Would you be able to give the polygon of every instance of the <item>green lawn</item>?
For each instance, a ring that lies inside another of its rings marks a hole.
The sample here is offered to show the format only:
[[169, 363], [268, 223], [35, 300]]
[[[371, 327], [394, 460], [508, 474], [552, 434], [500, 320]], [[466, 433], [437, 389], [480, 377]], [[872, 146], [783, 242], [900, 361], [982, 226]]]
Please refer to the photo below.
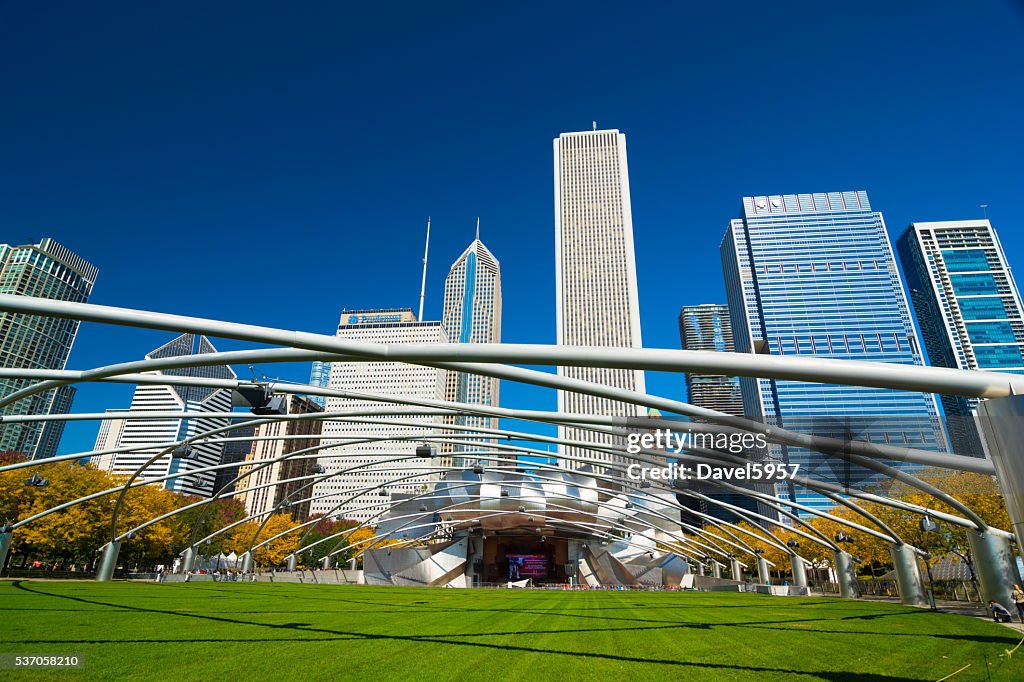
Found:
[[515, 591], [229, 583], [165, 584], [19, 581], [0, 583], [0, 652], [83, 655], [84, 670], [0, 673], [17, 679], [301, 680], [305, 681], [422, 679], [429, 680], [507, 679], [616, 680], [715, 679], [936, 680], [970, 663], [954, 680], [986, 680], [986, 657], [992, 680], [1024, 679], [1024, 646], [1009, 660], [1003, 653], [1019, 642], [1012, 630], [981, 620], [878, 603], [818, 598], [781, 598], [747, 594]]

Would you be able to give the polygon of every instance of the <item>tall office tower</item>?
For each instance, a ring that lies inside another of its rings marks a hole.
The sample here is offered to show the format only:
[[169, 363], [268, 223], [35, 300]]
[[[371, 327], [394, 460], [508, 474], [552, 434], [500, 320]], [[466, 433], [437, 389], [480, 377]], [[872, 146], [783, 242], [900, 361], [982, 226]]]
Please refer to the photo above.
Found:
[[[556, 310], [557, 344], [571, 346], [642, 347], [625, 138], [617, 129], [564, 134], [554, 140], [554, 177], [556, 264]], [[558, 410], [572, 413], [629, 417], [646, 414], [641, 408], [612, 400], [560, 390], [558, 394]], [[558, 375], [630, 390], [645, 392], [644, 373], [637, 370], [577, 367], [558, 367]], [[575, 428], [559, 426], [559, 437], [599, 444], [618, 444], [615, 439]], [[576, 447], [563, 447], [559, 451], [565, 456], [622, 464], [623, 458]], [[563, 466], [576, 469], [581, 463], [566, 459]]]
[[[184, 417], [124, 420], [118, 440], [118, 447], [140, 449], [114, 455], [107, 469], [113, 473], [124, 475], [131, 474], [153, 456], [180, 440], [230, 424], [230, 419], [225, 417]], [[182, 385], [138, 385], [135, 390], [129, 412], [143, 412], [222, 413], [231, 411], [231, 390]], [[198, 442], [176, 452], [164, 454], [144, 470], [143, 479], [190, 471], [220, 464], [223, 444]], [[167, 358], [218, 352], [205, 336], [184, 334], [146, 355], [146, 359]], [[162, 485], [172, 491], [205, 496], [212, 496], [215, 475], [212, 471], [172, 478]], [[151, 373], [159, 375], [196, 378], [235, 379], [236, 375], [229, 366], [215, 366], [160, 370]]]
[[[368, 521], [388, 508], [392, 494], [411, 493], [439, 477], [435, 468], [449, 464], [448, 458], [418, 459], [414, 457], [418, 440], [376, 440], [367, 442], [339, 445], [324, 451], [320, 463], [330, 477], [315, 486], [311, 514]], [[443, 400], [446, 386], [446, 371], [396, 362], [331, 362], [330, 388], [413, 399]], [[347, 311], [342, 313], [336, 337], [350, 341], [421, 344], [447, 343], [447, 336], [440, 321], [419, 322], [410, 308]], [[442, 425], [440, 417], [381, 417], [375, 419], [384, 423], [326, 422], [322, 434], [329, 439], [376, 439], [399, 436], [405, 437], [434, 432]], [[328, 397], [326, 410], [330, 412], [352, 409], [379, 409], [385, 402]], [[430, 422], [438, 427], [403, 426], [393, 423], [400, 421]]]
[[[99, 272], [95, 266], [50, 238], [44, 238], [37, 244], [14, 246], [0, 243], [0, 293], [29, 296], [76, 302], [87, 302]], [[7, 368], [46, 369], [64, 369], [79, 326], [77, 321], [48, 317], [0, 312], [0, 366]], [[0, 424], [0, 451], [21, 451], [34, 459], [54, 456], [63, 429], [63, 422], [35, 423]], [[17, 401], [4, 407], [0, 415], [34, 415], [67, 413], [75, 390], [67, 388], [47, 391]], [[34, 382], [22, 379], [0, 379], [0, 398], [8, 396]]]
[[[478, 226], [477, 237], [453, 264], [446, 279], [442, 323], [450, 340], [460, 343], [501, 343], [501, 286], [500, 265], [493, 255], [480, 240]], [[457, 372], [447, 372], [446, 400], [490, 406], [499, 405], [499, 379]], [[497, 429], [498, 418], [474, 416], [445, 417], [445, 422], [463, 426]], [[452, 451], [466, 451], [466, 447], [457, 445]], [[471, 451], [481, 449], [470, 446]]]
[[[735, 352], [728, 306], [721, 304], [703, 304], [694, 306], [682, 306], [679, 317], [679, 327], [682, 350], [728, 352]], [[689, 402], [694, 405], [738, 416], [743, 415], [743, 402], [737, 377], [696, 373], [686, 373], [686, 383]]]
[[[280, 459], [287, 455], [319, 445], [322, 421], [318, 419], [276, 421], [257, 425], [251, 452], [247, 455], [239, 473], [248, 475], [239, 482], [238, 489], [246, 491], [238, 494], [249, 515], [271, 513], [290, 513], [295, 521], [305, 521], [309, 516], [313, 482], [309, 477], [319, 470], [315, 453], [299, 454], [290, 459]], [[322, 412], [324, 408], [307, 397], [292, 395], [287, 399], [287, 414], [294, 415]], [[258, 440], [258, 438], [287, 437], [282, 440]], [[307, 440], [296, 436], [311, 436]]]
[[[897, 246], [928, 355], [933, 365], [960, 369], [1024, 373], [1024, 321], [1021, 298], [997, 235], [988, 219], [960, 221], [912, 223], [897, 241]], [[984, 456], [983, 445], [973, 416], [978, 400], [951, 396], [941, 396], [953, 447], [958, 454]]]
[[[922, 359], [909, 308], [881, 213], [872, 211], [865, 191], [745, 197], [741, 217], [731, 221], [722, 243], [721, 251], [736, 350], [740, 352], [830, 358], [921, 365]], [[905, 391], [776, 380], [740, 378], [746, 416], [804, 433], [924, 449], [945, 450], [945, 440], [933, 396]], [[770, 454], [800, 465], [800, 473], [856, 488], [878, 481], [869, 471], [849, 466], [840, 460], [799, 448], [780, 448]], [[783, 488], [793, 499], [822, 509], [834, 503], [802, 488]]]
[[[225, 434], [227, 440], [223, 445], [220, 464], [232, 464], [236, 465], [215, 470], [214, 491], [218, 492], [225, 488], [224, 494], [232, 493], [236, 490], [245, 487], [245, 481], [240, 485], [233, 482], [239, 474], [241, 464], [250, 453], [253, 447], [253, 441], [251, 440], [255, 433], [256, 427], [251, 425], [243, 425], [232, 429]], [[235, 423], [252, 420], [251, 415], [246, 417], [232, 419]]]
[[[113, 450], [117, 448], [121, 433], [126, 420], [122, 419], [103, 419], [100, 424], [98, 435], [94, 447], [95, 451]], [[115, 455], [111, 453], [91, 457], [91, 461], [97, 469], [108, 470], [112, 468]], [[121, 412], [121, 410], [107, 409], [107, 413]]]
[[[325, 388], [329, 387], [331, 363], [323, 361], [313, 361], [312, 363], [309, 384], [316, 387]], [[326, 396], [307, 396], [314, 402], [324, 408], [326, 404]]]

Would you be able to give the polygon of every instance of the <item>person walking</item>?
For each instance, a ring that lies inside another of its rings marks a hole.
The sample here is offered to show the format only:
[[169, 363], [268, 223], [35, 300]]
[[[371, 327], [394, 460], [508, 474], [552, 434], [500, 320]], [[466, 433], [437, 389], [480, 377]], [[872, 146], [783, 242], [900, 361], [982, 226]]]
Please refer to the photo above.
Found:
[[1015, 584], [1011, 594], [1012, 599], [1017, 609], [1021, 623], [1024, 624], [1024, 592], [1019, 585]]

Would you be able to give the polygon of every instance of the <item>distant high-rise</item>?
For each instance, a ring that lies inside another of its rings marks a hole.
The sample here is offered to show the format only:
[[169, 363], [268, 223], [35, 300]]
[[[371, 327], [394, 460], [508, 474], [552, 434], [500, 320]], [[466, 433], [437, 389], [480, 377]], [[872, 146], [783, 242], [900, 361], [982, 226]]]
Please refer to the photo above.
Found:
[[[325, 388], [329, 387], [331, 364], [330, 362], [317, 360], [312, 362], [309, 384], [316, 387]], [[326, 405], [326, 396], [308, 396], [310, 400], [316, 403], [322, 407]]]
[[[723, 304], [704, 304], [693, 306], [682, 306], [679, 318], [679, 327], [682, 350], [728, 352], [735, 352], [728, 306]], [[737, 416], [743, 416], [743, 401], [737, 377], [696, 373], [686, 373], [686, 382], [689, 404]]]
[[[929, 358], [932, 365], [962, 369], [1024, 373], [1024, 319], [1021, 298], [997, 234], [988, 220], [957, 221], [912, 223], [896, 242]], [[941, 396], [954, 449], [958, 454], [984, 456], [984, 451], [973, 417], [978, 400], [951, 396]]]
[[[323, 421], [318, 419], [299, 420], [281, 420], [261, 424], [256, 427], [252, 448], [239, 470], [239, 474], [250, 474], [239, 482], [236, 489], [246, 491], [236, 495], [244, 504], [247, 514], [252, 515], [274, 512], [289, 513], [295, 521], [305, 521], [309, 515], [313, 485], [310, 477], [319, 468], [314, 452], [288, 459], [280, 459], [286, 455], [319, 445]], [[287, 415], [322, 413], [323, 408], [307, 397], [292, 395], [287, 398]], [[265, 437], [288, 437], [280, 440], [257, 440]], [[308, 439], [295, 437], [309, 435]], [[289, 503], [286, 508], [281, 505], [285, 502]]]
[[[310, 513], [366, 521], [388, 508], [392, 494], [409, 493], [438, 478], [439, 473], [423, 470], [437, 467], [445, 463], [445, 458], [384, 461], [416, 454], [417, 440], [379, 441], [335, 446], [324, 452], [320, 462], [327, 474], [337, 474], [316, 485]], [[397, 362], [342, 362], [331, 362], [330, 388], [407, 398], [443, 400], [446, 387], [446, 372], [439, 369]], [[440, 321], [420, 322], [410, 308], [345, 311], [341, 316], [337, 337], [344, 340], [394, 344], [415, 343], [446, 343], [447, 337]], [[322, 432], [325, 437], [372, 439], [384, 436], [414, 436], [434, 431], [423, 427], [347, 422], [325, 422]], [[381, 408], [382, 402], [328, 397], [326, 411]], [[429, 422], [441, 426], [441, 417], [381, 417], [381, 421], [412, 421]]]
[[[228, 425], [231, 419], [224, 417], [183, 417], [123, 420], [116, 446], [123, 448], [142, 448], [131, 452], [118, 453], [112, 458], [96, 457], [96, 464], [116, 474], [130, 474], [152, 457], [176, 442], [203, 432]], [[143, 412], [222, 413], [231, 411], [231, 391], [197, 386], [141, 384], [136, 387], [129, 412]], [[217, 465], [221, 462], [223, 444], [197, 441], [182, 451], [164, 454], [143, 471], [142, 479], [150, 478]], [[146, 355], [147, 359], [167, 358], [218, 352], [205, 336], [184, 334]], [[170, 479], [163, 484], [167, 490], [204, 496], [212, 496], [215, 477], [215, 472], [203, 472]], [[155, 374], [182, 377], [226, 379], [236, 379], [236, 374], [227, 366], [217, 366], [159, 370]], [[105, 427], [108, 444], [110, 434], [116, 432], [116, 425], [110, 424]]]
[[[922, 360], [908, 305], [882, 216], [871, 209], [865, 191], [745, 197], [741, 217], [730, 222], [721, 249], [734, 338], [737, 352], [805, 356], [920, 365]], [[875, 388], [766, 379], [740, 378], [746, 415], [799, 432], [924, 449], [945, 450], [945, 441], [934, 398], [926, 394]], [[776, 449], [771, 456], [786, 458], [806, 475], [844, 485], [860, 486], [877, 480], [871, 473], [803, 448]], [[801, 488], [787, 490], [797, 500], [823, 509], [834, 503]]]
[[[556, 325], [558, 345], [642, 348], [625, 136], [616, 129], [561, 134], [554, 142], [555, 233], [556, 251]], [[565, 412], [628, 417], [644, 414], [642, 408], [612, 400], [559, 390], [558, 409]], [[645, 391], [644, 374], [638, 370], [582, 367], [558, 367], [558, 375], [641, 392]], [[559, 437], [596, 443], [613, 444], [614, 439], [571, 427], [559, 426]], [[564, 455], [622, 464], [623, 459], [575, 447], [561, 448]], [[566, 459], [565, 466], [575, 468], [580, 464]]]
[[[87, 302], [99, 272], [95, 266], [52, 239], [46, 237], [37, 244], [14, 246], [0, 243], [0, 293], [29, 296], [75, 302]], [[64, 369], [79, 326], [79, 321], [59, 318], [0, 312], [0, 366], [7, 368], [42, 369]], [[34, 459], [54, 456], [63, 431], [64, 421], [0, 424], [0, 451], [21, 451]], [[74, 389], [69, 386], [33, 395], [2, 408], [2, 415], [24, 415], [63, 414], [69, 411]], [[34, 382], [29, 379], [0, 379], [0, 398], [8, 396]]]
[[[480, 240], [478, 231], [476, 238], [453, 264], [446, 279], [442, 323], [450, 341], [460, 343], [501, 343], [501, 278], [499, 262]], [[447, 372], [445, 398], [450, 401], [492, 406], [499, 404], [499, 379], [459, 372]], [[474, 416], [461, 416], [456, 418], [445, 418], [455, 424], [496, 429], [498, 425], [498, 418]]]
[[[253, 449], [253, 443], [252, 438], [255, 434], [256, 427], [251, 425], [240, 425], [224, 434], [228, 441], [223, 444], [220, 464], [234, 464], [234, 466], [219, 469], [215, 472], [214, 491], [218, 492], [223, 489], [225, 494], [229, 494], [238, 489], [245, 487], [244, 482], [240, 485], [231, 482], [239, 475], [240, 466]], [[250, 421], [252, 416], [233, 418], [233, 422], [241, 422]]]

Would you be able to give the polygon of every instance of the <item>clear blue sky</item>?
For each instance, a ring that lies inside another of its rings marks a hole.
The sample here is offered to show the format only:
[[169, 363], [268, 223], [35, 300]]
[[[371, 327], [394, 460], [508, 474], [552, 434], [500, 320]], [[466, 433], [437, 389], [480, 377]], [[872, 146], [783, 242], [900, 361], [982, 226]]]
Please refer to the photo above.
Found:
[[[1020, 2], [891, 2], [697, 3], [273, 3], [4, 3], [0, 8], [0, 60], [4, 103], [0, 110], [0, 241], [22, 243], [51, 235], [100, 266], [93, 302], [333, 333], [341, 308], [417, 306], [424, 222], [430, 213], [434, 226], [426, 317], [438, 318], [446, 269], [472, 238], [475, 216], [482, 216], [482, 237], [503, 265], [505, 342], [554, 341], [554, 256], [551, 139], [560, 132], [589, 129], [592, 120], [627, 134], [644, 340], [648, 347], [678, 347], [678, 306], [725, 300], [717, 246], [743, 195], [865, 189], [894, 234], [911, 221], [978, 217], [985, 202], [1014, 264], [1023, 263], [1024, 8]], [[78, 369], [139, 358], [170, 336], [84, 324], [69, 363]], [[131, 388], [87, 386], [74, 403], [78, 412], [128, 406]], [[503, 385], [503, 403], [553, 407], [553, 395]], [[61, 451], [89, 450], [97, 425], [69, 426]], [[682, 377], [650, 374], [647, 387], [656, 394], [683, 397]], [[268, 375], [306, 380], [306, 367], [264, 366]]]

